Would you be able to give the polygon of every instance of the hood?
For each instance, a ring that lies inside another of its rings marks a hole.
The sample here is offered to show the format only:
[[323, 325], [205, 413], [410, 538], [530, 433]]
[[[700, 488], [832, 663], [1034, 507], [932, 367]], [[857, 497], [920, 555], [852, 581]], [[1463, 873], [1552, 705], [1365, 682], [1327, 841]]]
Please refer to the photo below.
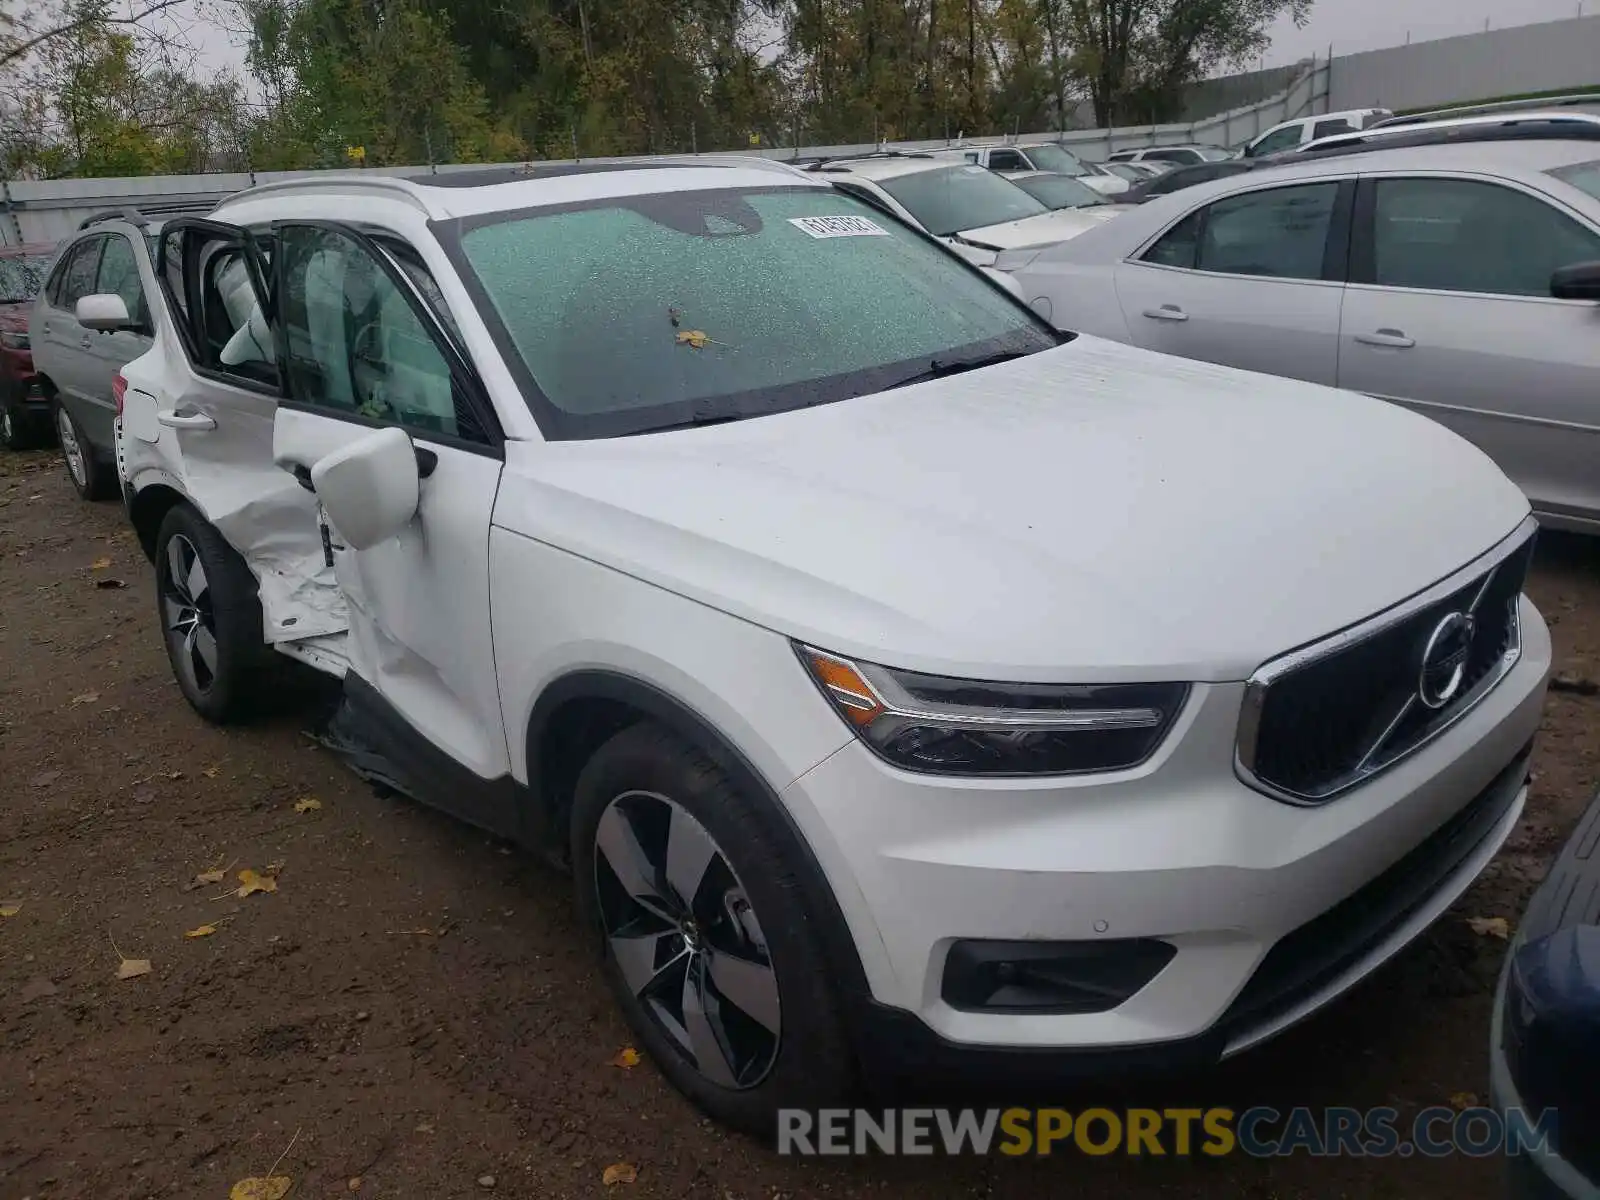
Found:
[[1095, 210], [1061, 209], [1014, 221], [962, 231], [959, 236], [967, 242], [995, 251], [1046, 246], [1068, 240], [1104, 222], [1110, 217]]
[[1110, 196], [1121, 195], [1129, 190], [1131, 184], [1126, 180], [1113, 175], [1083, 176], [1083, 182], [1103, 195]]
[[494, 523], [826, 649], [893, 666], [979, 678], [1073, 682], [1242, 679], [1264, 661], [1383, 610], [1455, 571], [1509, 535], [1530, 511], [1523, 494], [1475, 447], [1427, 419], [1362, 396], [1080, 337], [1067, 345], [1005, 364], [866, 397], [725, 425], [616, 439], [510, 444]]

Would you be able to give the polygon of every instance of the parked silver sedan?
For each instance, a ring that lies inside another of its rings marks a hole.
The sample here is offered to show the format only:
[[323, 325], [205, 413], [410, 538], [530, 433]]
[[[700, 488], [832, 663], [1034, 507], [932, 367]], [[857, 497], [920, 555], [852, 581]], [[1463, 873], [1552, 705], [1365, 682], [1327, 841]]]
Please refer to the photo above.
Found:
[[[1484, 141], [1360, 152], [1245, 173], [1157, 198], [1058, 247], [1003, 256], [1028, 301], [1057, 326], [1178, 355], [1357, 390], [1406, 405], [1447, 425], [1481, 447], [1524, 489], [1545, 524], [1600, 534], [1600, 140], [1590, 137]], [[1307, 469], [1318, 469], [1315, 447], [1307, 447]]]

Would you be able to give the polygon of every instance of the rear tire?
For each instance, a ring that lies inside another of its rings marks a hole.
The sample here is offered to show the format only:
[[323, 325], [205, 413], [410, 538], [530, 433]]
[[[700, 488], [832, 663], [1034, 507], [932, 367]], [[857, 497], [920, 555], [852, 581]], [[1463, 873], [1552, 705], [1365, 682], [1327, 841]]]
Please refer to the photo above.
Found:
[[629, 1024], [669, 1080], [709, 1116], [769, 1141], [776, 1137], [778, 1109], [839, 1106], [854, 1092], [855, 1070], [830, 969], [795, 873], [768, 827], [769, 820], [707, 755], [659, 726], [643, 722], [616, 734], [587, 763], [576, 784], [570, 835], [577, 907], [602, 956], [604, 974]]
[[15, 396], [7, 394], [0, 402], [0, 447], [14, 452], [38, 447], [41, 440], [37, 419], [27, 411]]
[[97, 501], [109, 498], [116, 490], [113, 468], [96, 457], [92, 444], [85, 436], [67, 408], [57, 400], [53, 407], [56, 433], [60, 443], [70, 482], [83, 500]]
[[187, 504], [177, 504], [164, 518], [155, 542], [157, 613], [173, 674], [190, 705], [208, 722], [228, 724], [249, 714], [261, 693], [258, 686], [268, 661], [257, 582], [239, 555], [199, 513]]

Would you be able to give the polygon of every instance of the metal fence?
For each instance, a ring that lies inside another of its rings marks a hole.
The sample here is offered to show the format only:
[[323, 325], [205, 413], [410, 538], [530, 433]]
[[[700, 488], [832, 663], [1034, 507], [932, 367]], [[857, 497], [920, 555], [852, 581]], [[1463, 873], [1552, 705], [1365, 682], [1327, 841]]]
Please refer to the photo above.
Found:
[[[73, 232], [87, 215], [110, 209], [179, 204], [202, 210], [236, 192], [264, 182], [345, 174], [350, 171], [291, 171], [287, 172], [235, 172], [204, 175], [66, 179], [45, 181], [0, 181], [0, 245], [55, 242]], [[993, 145], [1011, 141], [1058, 140], [1086, 159], [1101, 160], [1119, 149], [1196, 142], [1234, 146], [1281, 121], [1326, 110], [1329, 80], [1327, 61], [1306, 63], [1286, 89], [1255, 104], [1184, 123], [1103, 129], [1032, 132], [1006, 137], [895, 142], [897, 148], [932, 150], [958, 145]], [[870, 144], [751, 149], [747, 153], [777, 159], [858, 154], [879, 148]], [[400, 176], [477, 169], [488, 164], [364, 168], [362, 173]], [[581, 161], [640, 161], [644, 156]], [[649, 156], [685, 159], [693, 155]]]

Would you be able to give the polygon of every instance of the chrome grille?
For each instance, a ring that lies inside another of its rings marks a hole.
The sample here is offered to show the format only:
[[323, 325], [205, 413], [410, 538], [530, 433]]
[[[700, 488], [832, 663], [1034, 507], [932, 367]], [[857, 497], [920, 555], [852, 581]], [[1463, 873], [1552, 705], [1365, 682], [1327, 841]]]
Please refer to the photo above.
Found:
[[1236, 757], [1242, 778], [1277, 798], [1300, 804], [1320, 804], [1372, 777], [1427, 743], [1476, 705], [1514, 666], [1522, 649], [1517, 607], [1535, 543], [1532, 520], [1484, 562], [1393, 610], [1340, 635], [1263, 667], [1247, 686]]

